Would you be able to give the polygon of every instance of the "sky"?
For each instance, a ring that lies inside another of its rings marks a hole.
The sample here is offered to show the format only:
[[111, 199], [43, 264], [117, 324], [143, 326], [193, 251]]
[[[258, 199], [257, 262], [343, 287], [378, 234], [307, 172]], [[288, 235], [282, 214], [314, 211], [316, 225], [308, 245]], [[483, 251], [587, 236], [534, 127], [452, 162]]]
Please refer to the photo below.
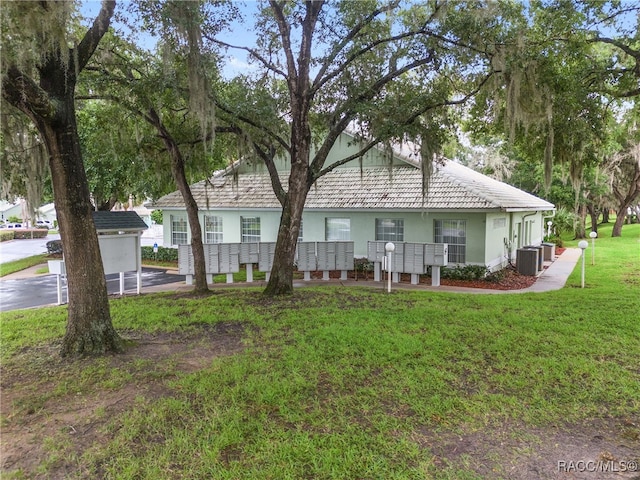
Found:
[[[253, 24], [253, 18], [257, 11], [258, 0], [247, 0], [234, 2], [244, 20], [244, 24], [237, 19], [230, 24], [229, 29], [220, 34], [217, 38], [232, 45], [245, 46], [253, 46], [256, 42], [256, 35], [252, 28]], [[226, 53], [222, 73], [225, 78], [229, 79], [241, 74], [249, 74], [257, 67], [249, 63], [246, 51], [238, 49], [228, 49]], [[81, 0], [80, 13], [86, 18], [86, 23], [90, 24], [100, 11], [101, 5], [100, 0]], [[140, 39], [140, 45], [150, 50], [154, 48], [156, 39], [149, 35]], [[119, 0], [116, 5], [116, 11], [122, 11], [128, 2], [124, 0]], [[127, 29], [122, 23], [114, 22], [113, 27]]]

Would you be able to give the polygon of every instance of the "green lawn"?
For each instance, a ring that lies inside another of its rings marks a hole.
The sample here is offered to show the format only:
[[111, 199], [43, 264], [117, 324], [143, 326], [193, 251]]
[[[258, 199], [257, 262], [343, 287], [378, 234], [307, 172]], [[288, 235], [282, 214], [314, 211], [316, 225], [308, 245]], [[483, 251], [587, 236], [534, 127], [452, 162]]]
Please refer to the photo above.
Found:
[[[450, 437], [513, 429], [511, 437], [524, 441], [528, 432], [566, 423], [580, 424], [606, 418], [640, 421], [640, 225], [628, 225], [620, 238], [609, 238], [610, 228], [603, 227], [596, 242], [596, 265], [587, 262], [585, 289], [580, 288], [580, 265], [560, 292], [477, 295], [375, 289], [328, 286], [300, 289], [290, 298], [268, 300], [255, 288], [221, 290], [205, 298], [159, 294], [112, 301], [112, 321], [125, 338], [138, 339], [141, 335], [186, 332], [201, 342], [210, 340], [211, 325], [241, 325], [244, 348], [233, 355], [215, 356], [202, 367], [185, 373], [175, 358], [135, 358], [137, 340], [131, 342], [134, 359], [123, 365], [112, 358], [65, 362], [51, 359], [51, 351], [64, 332], [65, 306], [3, 314], [1, 330], [3, 369], [29, 381], [29, 385], [15, 381], [26, 393], [2, 419], [3, 427], [19, 425], [31, 412], [45, 411], [70, 399], [114, 395], [135, 384], [140, 392], [115, 416], [93, 412], [98, 426], [92, 441], [79, 447], [65, 429], [46, 437], [46, 455], [38, 468], [45, 473], [64, 471], [67, 478], [160, 479], [353, 479], [486, 478], [470, 458], [462, 456], [455, 464], [434, 460], [434, 449]], [[507, 470], [496, 469], [490, 478], [509, 478]], [[29, 478], [26, 471], [13, 471], [14, 478]], [[163, 395], [144, 395], [152, 386]], [[640, 428], [629, 433], [637, 439]]]
[[10, 262], [0, 263], [0, 277], [8, 275], [16, 272], [21, 271], [27, 268], [45, 263], [48, 256], [47, 254], [41, 254]]

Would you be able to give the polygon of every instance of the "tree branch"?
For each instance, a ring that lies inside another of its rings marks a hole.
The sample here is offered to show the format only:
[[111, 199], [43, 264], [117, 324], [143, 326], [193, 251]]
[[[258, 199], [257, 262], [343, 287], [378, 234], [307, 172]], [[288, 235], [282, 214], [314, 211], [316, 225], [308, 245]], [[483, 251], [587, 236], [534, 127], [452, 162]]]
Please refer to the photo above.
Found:
[[323, 176], [338, 167], [346, 164], [356, 159], [361, 157], [365, 154], [370, 150], [380, 143], [380, 140], [376, 139], [370, 141], [361, 149], [356, 153], [338, 161], [333, 163], [320, 171], [313, 179], [314, 182], [319, 178]]
[[116, 0], [103, 0], [101, 9], [98, 15], [94, 21], [91, 28], [87, 31], [77, 48], [77, 72], [82, 71], [95, 51], [100, 41], [108, 30], [115, 8]]
[[269, 70], [286, 78], [287, 74], [281, 69], [258, 53], [256, 50], [248, 47], [240, 46], [227, 43], [205, 33], [202, 35], [209, 41], [221, 46], [234, 49], [246, 51], [253, 57], [259, 61]]
[[[321, 81], [328, 70], [334, 63], [337, 57], [344, 48], [353, 40], [354, 40], [364, 27], [371, 23], [376, 17], [393, 9], [399, 4], [399, 0], [395, 0], [386, 6], [375, 10], [357, 25], [349, 31], [347, 35], [339, 42], [337, 43], [332, 51], [324, 61], [313, 82], [313, 91], [315, 92], [321, 88]], [[340, 73], [338, 71], [334, 74], [330, 74], [328, 77], [333, 78]], [[326, 81], [322, 81], [322, 84], [326, 84]]]
[[[297, 77], [296, 67], [291, 45], [290, 34], [290, 29], [283, 12], [285, 1], [268, 0], [273, 11], [279, 30], [283, 45], [282, 46], [286, 58], [288, 75], [285, 75], [291, 86], [295, 86]], [[291, 89], [290, 91], [295, 91], [295, 89]]]
[[3, 77], [2, 84], [2, 95], [5, 100], [25, 114], [35, 123], [37, 123], [35, 116], [46, 119], [52, 118], [55, 114], [55, 108], [51, 103], [47, 94], [42, 88], [34, 82], [32, 78], [26, 75], [14, 65], [11, 65]]
[[277, 168], [274, 161], [275, 154], [275, 150], [272, 146], [268, 147], [268, 152], [262, 149], [258, 143], [254, 142], [253, 143], [254, 148], [258, 155], [263, 161], [266, 166], [269, 173], [274, 193], [282, 206], [284, 206], [286, 199], [286, 193], [282, 185]]

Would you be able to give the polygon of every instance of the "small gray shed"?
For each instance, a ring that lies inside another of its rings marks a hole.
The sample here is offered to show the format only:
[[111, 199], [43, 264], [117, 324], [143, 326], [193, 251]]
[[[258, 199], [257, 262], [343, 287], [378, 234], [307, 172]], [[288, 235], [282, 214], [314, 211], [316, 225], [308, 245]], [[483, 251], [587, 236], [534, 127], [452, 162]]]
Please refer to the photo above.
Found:
[[[134, 211], [119, 211], [115, 212], [95, 211], [93, 217], [99, 243], [105, 274], [120, 273], [120, 294], [124, 295], [124, 272], [137, 271], [137, 294], [141, 293], [142, 276], [141, 271], [141, 233], [149, 227]], [[50, 273], [57, 274], [58, 304], [62, 304], [62, 279], [66, 274], [65, 264], [64, 260], [52, 260], [48, 261]]]
[[137, 271], [137, 294], [141, 293], [141, 233], [149, 227], [134, 211], [97, 211], [92, 213], [98, 237], [105, 274], [120, 273], [120, 295], [124, 294], [124, 272]]

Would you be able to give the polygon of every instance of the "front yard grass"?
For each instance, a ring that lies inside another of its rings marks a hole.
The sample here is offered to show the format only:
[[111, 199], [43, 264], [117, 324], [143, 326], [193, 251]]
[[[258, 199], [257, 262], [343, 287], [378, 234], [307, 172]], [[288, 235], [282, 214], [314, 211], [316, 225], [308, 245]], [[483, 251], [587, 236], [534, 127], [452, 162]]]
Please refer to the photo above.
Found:
[[[3, 383], [2, 429], [9, 435], [41, 417], [52, 418], [62, 405], [69, 403], [64, 422], [42, 432], [40, 457], [33, 462], [3, 469], [8, 478], [29, 478], [34, 470], [53, 477], [135, 479], [205, 478], [226, 479], [324, 479], [513, 478], [513, 466], [528, 454], [520, 446], [547, 448], [539, 431], [569, 425], [592, 425], [610, 422], [626, 425], [623, 436], [630, 445], [640, 445], [640, 321], [640, 225], [627, 225], [622, 238], [609, 238], [605, 227], [596, 242], [596, 262], [593, 267], [588, 249], [585, 289], [580, 288], [580, 262], [563, 290], [548, 293], [464, 294], [358, 288], [328, 286], [298, 289], [292, 297], [268, 299], [256, 288], [220, 290], [202, 298], [167, 293], [112, 300], [113, 323], [130, 344], [128, 356], [62, 361], [53, 355], [65, 328], [66, 306], [3, 314], [1, 327]], [[455, 455], [444, 446], [475, 438], [477, 451], [484, 452], [480, 462], [473, 451]], [[241, 346], [230, 350], [217, 343], [230, 328], [240, 335]], [[480, 444], [498, 431], [503, 445], [492, 450]], [[198, 355], [187, 362], [177, 352], [187, 341]], [[96, 404], [74, 420], [74, 405]], [[113, 403], [98, 403], [97, 398], [114, 398]]]
[[45, 263], [48, 256], [47, 254], [41, 254], [22, 259], [3, 263], [0, 263], [0, 277], [2, 277], [16, 272], [21, 271], [27, 268]]

